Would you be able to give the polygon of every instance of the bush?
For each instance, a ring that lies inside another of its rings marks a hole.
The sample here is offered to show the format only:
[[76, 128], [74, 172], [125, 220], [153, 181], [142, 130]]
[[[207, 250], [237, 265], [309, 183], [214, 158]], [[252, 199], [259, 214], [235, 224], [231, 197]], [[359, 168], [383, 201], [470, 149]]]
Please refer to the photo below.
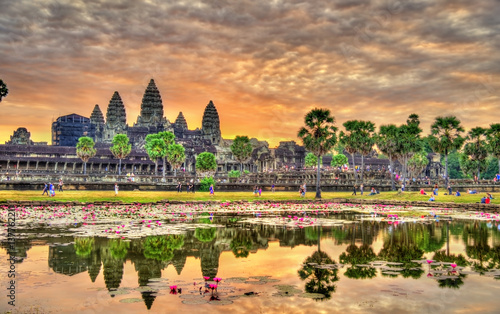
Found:
[[208, 192], [210, 187], [210, 185], [214, 185], [214, 189], [215, 187], [215, 180], [212, 178], [214, 177], [206, 177], [202, 179], [201, 178], [199, 191], [202, 192]]
[[247, 170], [244, 170], [243, 172], [244, 174], [248, 174], [251, 172]]
[[228, 174], [229, 178], [239, 178], [241, 175], [240, 171], [236, 170], [230, 170]]

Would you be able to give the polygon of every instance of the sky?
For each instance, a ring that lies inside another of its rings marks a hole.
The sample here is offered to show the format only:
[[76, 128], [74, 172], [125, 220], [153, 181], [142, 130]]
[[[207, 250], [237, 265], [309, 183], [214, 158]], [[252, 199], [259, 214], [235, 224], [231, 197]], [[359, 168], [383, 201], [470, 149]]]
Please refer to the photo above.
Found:
[[405, 1], [252, 0], [150, 1], [129, 0], [97, 1], [50, 1], [0, 0], [0, 78], [8, 85], [9, 93], [0, 104], [0, 143], [6, 142], [18, 127], [27, 127], [33, 141], [50, 141], [51, 122], [60, 116], [73, 113], [89, 117], [96, 103], [105, 114], [114, 90], [119, 92], [125, 104], [128, 124], [133, 125], [139, 115], [142, 96], [150, 78], [154, 79], [161, 94], [166, 117], [173, 123], [181, 110], [191, 130], [200, 127], [204, 108], [212, 99], [220, 115], [223, 138], [246, 135], [268, 141], [272, 147], [284, 140], [300, 141], [296, 136], [307, 112], [316, 107], [329, 109], [341, 131], [344, 121], [356, 119], [373, 121], [378, 126], [391, 123], [402, 124], [411, 113], [419, 114], [425, 134], [437, 116], [456, 115], [466, 129], [498, 122], [500, 87], [500, 2], [496, 0], [472, 1], [411, 0]]

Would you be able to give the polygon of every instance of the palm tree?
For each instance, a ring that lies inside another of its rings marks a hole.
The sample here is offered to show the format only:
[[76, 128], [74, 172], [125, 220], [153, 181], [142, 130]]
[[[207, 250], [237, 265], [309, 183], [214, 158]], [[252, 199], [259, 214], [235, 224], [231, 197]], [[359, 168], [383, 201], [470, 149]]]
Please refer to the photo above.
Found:
[[[175, 143], [175, 137], [174, 133], [167, 131], [162, 131], [164, 132], [159, 132], [157, 135], [158, 139], [159, 139], [163, 140], [167, 149], [170, 145]], [[166, 162], [166, 155], [162, 157], [163, 161], [163, 179], [165, 182]]]
[[231, 151], [235, 157], [240, 163], [240, 172], [242, 173], [243, 171], [242, 167], [242, 163], [248, 159], [251, 155], [253, 149], [249, 139], [248, 136], [236, 136], [231, 146], [230, 147]]
[[359, 121], [358, 124], [358, 150], [361, 155], [361, 182], [363, 182], [364, 172], [364, 156], [370, 154], [372, 150], [375, 143], [375, 124], [370, 121]]
[[298, 133], [298, 137], [301, 138], [305, 149], [315, 154], [318, 158], [318, 162], [316, 184], [316, 198], [321, 200], [320, 179], [320, 161], [322, 156], [332, 150], [337, 141], [336, 133], [337, 129], [333, 124], [335, 120], [330, 114], [330, 110], [326, 109], [321, 109], [315, 108], [305, 115], [305, 126], [300, 129]]
[[76, 153], [79, 158], [81, 158], [84, 163], [84, 174], [86, 174], [86, 165], [89, 159], [95, 156], [97, 151], [94, 147], [95, 144], [92, 138], [88, 137], [80, 137], [76, 146]]
[[172, 144], [167, 147], [167, 153], [166, 157], [168, 162], [169, 162], [174, 170], [174, 176], [176, 176], [176, 169], [180, 167], [185, 160], [186, 159], [184, 147], [180, 144]]
[[0, 79], [0, 103], [2, 100], [2, 98], [8, 95], [8, 89], [6, 85], [3, 81], [3, 80]]
[[158, 161], [158, 159], [162, 158], [166, 156], [166, 147], [165, 142], [161, 139], [159, 139], [157, 134], [150, 134], [146, 136], [146, 141], [145, 148], [148, 155], [150, 159], [154, 162], [155, 162], [155, 175], [157, 175]]
[[498, 173], [500, 173], [500, 123], [496, 123], [498, 124], [491, 124], [489, 129], [487, 130], [487, 134], [488, 146], [487, 146], [489, 153], [493, 155], [494, 157], [498, 159], [498, 163], [499, 171]]
[[460, 121], [454, 116], [450, 116], [446, 117], [437, 117], [434, 123], [431, 127], [431, 135], [428, 137], [431, 148], [436, 152], [445, 155], [445, 185], [447, 186], [449, 181], [448, 166], [448, 155], [452, 150], [459, 149], [463, 144], [465, 139], [461, 135], [464, 131]]
[[481, 166], [484, 165], [484, 161], [486, 160], [488, 152], [486, 146], [486, 134], [487, 130], [481, 127], [477, 127], [472, 129], [468, 132], [467, 139], [469, 142], [465, 144], [464, 149], [464, 153], [473, 164], [473, 165], [477, 166], [477, 177], [479, 180], [480, 176]]
[[388, 156], [390, 164], [391, 190], [395, 191], [394, 176], [394, 167], [393, 163], [398, 153], [398, 128], [393, 124], [385, 125], [381, 126], [378, 134], [376, 140], [378, 148], [385, 154]]
[[340, 142], [344, 147], [346, 151], [350, 154], [352, 159], [353, 169], [356, 184], [357, 186], [358, 180], [356, 171], [355, 158], [354, 154], [358, 152], [358, 142], [357, 138], [358, 134], [357, 132], [359, 125], [359, 120], [349, 120], [351, 121], [346, 121], [343, 125], [346, 130], [346, 132], [341, 131], [339, 137]]
[[119, 170], [118, 174], [121, 175], [121, 163], [122, 159], [127, 157], [130, 154], [131, 150], [131, 144], [129, 144], [129, 138], [124, 134], [117, 134], [113, 139], [112, 143], [113, 145], [110, 149], [110, 150], [115, 157], [119, 159]]

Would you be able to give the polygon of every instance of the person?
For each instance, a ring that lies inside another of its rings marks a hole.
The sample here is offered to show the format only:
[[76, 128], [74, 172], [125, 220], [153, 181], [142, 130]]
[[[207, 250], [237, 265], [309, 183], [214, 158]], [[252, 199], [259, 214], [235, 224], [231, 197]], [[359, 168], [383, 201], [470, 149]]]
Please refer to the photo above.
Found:
[[119, 195], [118, 194], [118, 192], [119, 188], [117, 183], [116, 182], [114, 186], [115, 196]]
[[461, 194], [458, 189], [455, 194], [455, 196], [461, 196]]
[[495, 199], [494, 198], [490, 193], [486, 193], [487, 197], [491, 200], [491, 199]]
[[63, 182], [62, 178], [59, 180], [58, 189], [59, 192], [63, 192]]
[[191, 186], [189, 182], [186, 184], [187, 193], [191, 192], [190, 191]]
[[133, 172], [131, 175], [131, 181], [134, 182], [135, 182], [135, 176]]
[[46, 192], [49, 197], [49, 192], [48, 185], [47, 183], [44, 183], [44, 187], [42, 195], [43, 196]]
[[51, 183], [49, 183], [49, 196], [54, 197], [55, 195], [55, 189], [53, 184]]
[[377, 193], [377, 192], [373, 186], [371, 189], [370, 195], [369, 193], [370, 197], [372, 195], [376, 195]]
[[256, 186], [254, 186], [254, 193], [253, 191], [254, 196], [257, 196], [258, 192], [258, 187]]
[[303, 186], [304, 192], [304, 196], [307, 191], [306, 182], [304, 182]]
[[271, 189], [274, 194], [275, 191], [275, 186], [276, 185], [272, 184]]
[[499, 173], [498, 174], [497, 173], [495, 177], [498, 183], [499, 180], [500, 182], [500, 173]]
[[430, 196], [432, 197], [428, 200], [430, 201], [433, 202], [431, 201], [435, 201], [435, 197], [434, 194]]
[[303, 185], [301, 185], [299, 189], [299, 196], [301, 197], [305, 196], [305, 191]]
[[425, 189], [421, 189], [420, 192], [421, 195], [427, 195], [427, 193], [423, 190]]
[[484, 204], [486, 203], [487, 197], [485, 196], [481, 198], [481, 203]]
[[259, 198], [261, 196], [262, 192], [262, 187], [259, 187], [258, 191], [259, 195]]
[[178, 181], [177, 190], [178, 193], [182, 192], [182, 183], [181, 185], [180, 181]]
[[449, 184], [447, 188], [448, 190], [448, 194], [451, 195], [452, 195], [452, 189], [450, 185]]
[[214, 189], [213, 185], [214, 184], [210, 185], [209, 192], [210, 196], [213, 197], [214, 195]]
[[477, 194], [477, 190], [474, 190], [468, 189], [468, 194]]
[[360, 186], [360, 194], [363, 195], [363, 192], [364, 186], [362, 183]]
[[356, 195], [356, 191], [357, 187], [355, 184], [353, 187], [353, 191], [352, 195]]
[[436, 183], [434, 186], [433, 193], [434, 195], [438, 195], [438, 186]]
[[402, 183], [401, 188], [401, 192], [404, 192], [405, 190], [405, 185], [406, 184]]

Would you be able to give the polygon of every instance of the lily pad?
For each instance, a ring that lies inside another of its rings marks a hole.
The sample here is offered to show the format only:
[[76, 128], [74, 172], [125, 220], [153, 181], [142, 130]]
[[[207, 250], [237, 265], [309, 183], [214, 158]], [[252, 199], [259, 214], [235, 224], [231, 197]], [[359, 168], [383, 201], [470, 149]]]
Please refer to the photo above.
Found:
[[300, 294], [299, 296], [304, 298], [321, 299], [325, 298], [325, 296], [324, 294], [316, 293], [302, 293], [304, 294]]
[[138, 298], [129, 298], [125, 299], [122, 299], [118, 302], [125, 303], [132, 303], [143, 302], [143, 300]]
[[193, 305], [197, 305], [209, 303], [208, 302], [207, 300], [198, 298], [199, 299], [186, 299], [181, 302], [184, 304]]
[[233, 304], [233, 301], [228, 299], [224, 299], [222, 300], [213, 300], [208, 302], [209, 304], [214, 305], [228, 305]]

